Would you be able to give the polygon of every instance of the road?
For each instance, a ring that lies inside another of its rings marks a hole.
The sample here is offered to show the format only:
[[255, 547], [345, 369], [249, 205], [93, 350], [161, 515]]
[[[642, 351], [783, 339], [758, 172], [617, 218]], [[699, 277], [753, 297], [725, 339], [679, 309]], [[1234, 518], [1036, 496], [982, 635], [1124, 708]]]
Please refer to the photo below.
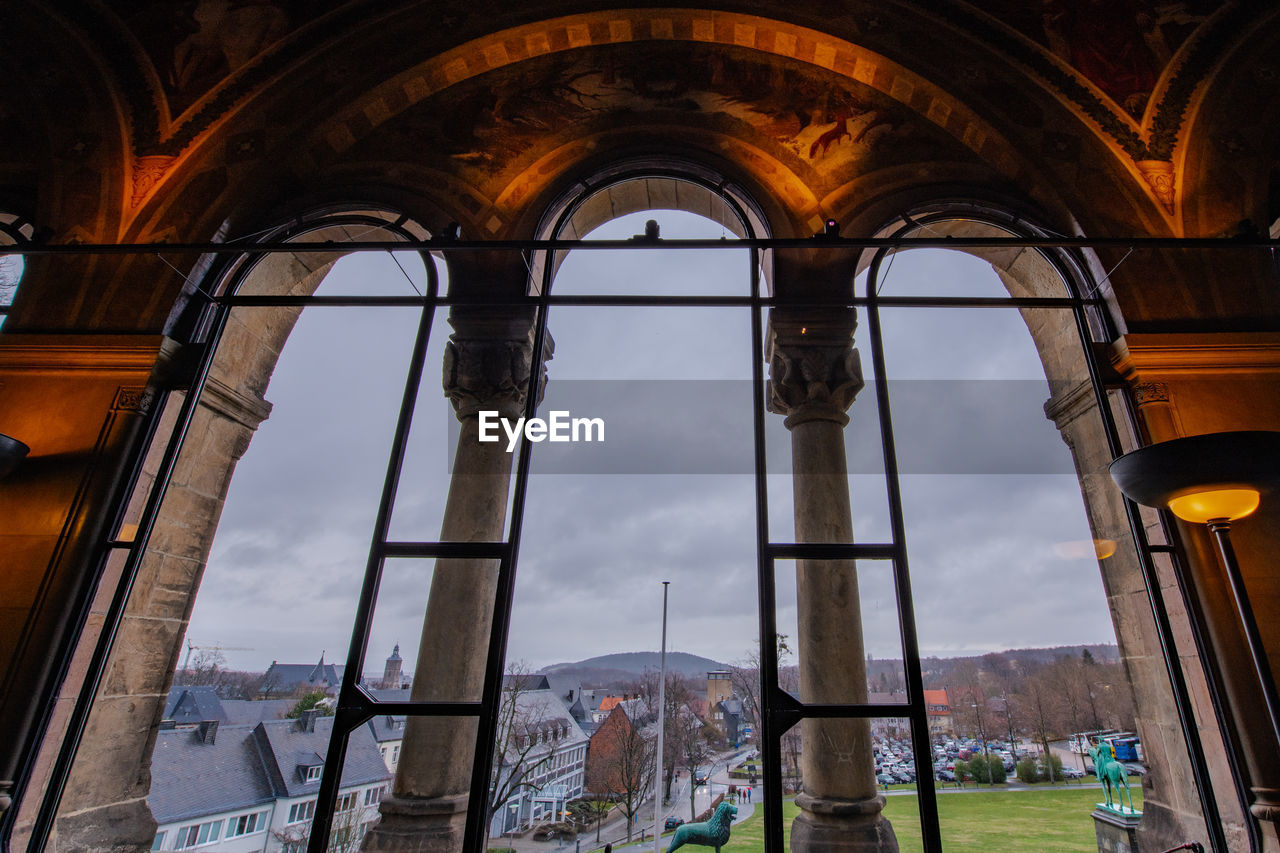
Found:
[[[565, 850], [574, 853], [588, 853], [602, 849], [606, 843], [616, 844], [627, 842], [626, 818], [618, 817], [605, 823], [600, 829], [600, 839], [597, 843], [595, 828], [581, 834], [577, 840], [535, 841], [530, 838], [492, 839], [489, 845], [495, 847], [506, 845], [521, 853], [560, 853]], [[710, 774], [709, 784], [700, 786], [695, 793], [695, 807], [699, 813], [706, 810], [715, 796], [725, 792], [729, 784], [739, 784], [729, 780], [728, 769], [740, 763], [747, 750], [735, 750], [717, 755], [711, 764], [698, 767], [699, 774]], [[663, 809], [662, 818], [674, 815], [688, 822], [693, 816], [690, 812], [689, 787], [691, 780], [685, 772], [674, 780], [670, 803]], [[632, 840], [639, 840], [641, 826], [652, 845], [654, 802], [649, 798], [639, 810], [639, 827], [632, 830]], [[745, 819], [751, 815], [755, 804], [740, 803], [735, 823]], [[755, 790], [757, 801], [761, 791], [758, 786]], [[659, 846], [665, 850], [666, 841]]]

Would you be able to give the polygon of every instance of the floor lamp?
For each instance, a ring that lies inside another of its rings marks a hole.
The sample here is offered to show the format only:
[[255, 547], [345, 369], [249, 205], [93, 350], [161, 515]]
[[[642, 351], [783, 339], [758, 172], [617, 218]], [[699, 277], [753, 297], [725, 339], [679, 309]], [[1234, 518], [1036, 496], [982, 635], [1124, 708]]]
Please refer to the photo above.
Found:
[[1191, 436], [1150, 445], [1116, 459], [1110, 466], [1110, 474], [1125, 496], [1139, 504], [1168, 510], [1184, 521], [1208, 525], [1223, 564], [1276, 742], [1280, 744], [1280, 708], [1274, 679], [1229, 535], [1231, 523], [1254, 513], [1264, 495], [1280, 486], [1280, 431], [1234, 431]]

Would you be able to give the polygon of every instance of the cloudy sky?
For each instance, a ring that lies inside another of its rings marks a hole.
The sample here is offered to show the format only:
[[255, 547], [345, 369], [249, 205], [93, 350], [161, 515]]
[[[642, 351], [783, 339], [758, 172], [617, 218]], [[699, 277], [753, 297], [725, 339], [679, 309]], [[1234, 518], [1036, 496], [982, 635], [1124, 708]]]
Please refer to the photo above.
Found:
[[[543, 411], [564, 410], [605, 420], [605, 443], [535, 446], [508, 657], [538, 666], [614, 652], [657, 649], [660, 640], [662, 580], [671, 580], [669, 647], [733, 663], [753, 649], [758, 629], [751, 436], [751, 337], [749, 309], [561, 307], [549, 315], [556, 349]], [[1069, 453], [1042, 409], [1049, 390], [1024, 321], [1016, 310], [899, 308], [881, 312], [919, 634], [924, 653], [961, 654], [1018, 647], [1114, 641], [1097, 568]], [[237, 468], [191, 623], [190, 642], [248, 649], [224, 651], [231, 667], [261, 670], [271, 662], [344, 661], [417, 318], [412, 308], [308, 308], [291, 336], [266, 395], [275, 407]], [[748, 294], [748, 256], [737, 251], [576, 252], [562, 265], [557, 293]], [[438, 537], [451, 453], [451, 408], [440, 391], [440, 367], [448, 326], [442, 310], [437, 315], [391, 534], [393, 539], [430, 540]], [[870, 382], [855, 401], [846, 433], [856, 542], [888, 542], [890, 526], [874, 390]], [[431, 574], [431, 561], [390, 561], [377, 605], [367, 672], [378, 671], [396, 642], [412, 672]], [[988, 264], [957, 252], [917, 251], [895, 257], [881, 292], [896, 295], [1006, 295]], [[425, 277], [417, 256], [364, 254], [341, 261], [319, 292], [409, 294]], [[879, 658], [902, 655], [889, 563], [863, 562], [858, 564], [867, 650]], [[769, 531], [774, 541], [792, 540], [788, 438], [779, 416], [768, 415]], [[778, 563], [779, 630], [795, 634], [794, 565]], [[662, 213], [664, 236], [722, 236], [721, 226], [684, 214]], [[643, 230], [643, 215], [607, 225], [597, 236], [626, 237]], [[857, 332], [865, 371], [872, 371], [864, 317]]]

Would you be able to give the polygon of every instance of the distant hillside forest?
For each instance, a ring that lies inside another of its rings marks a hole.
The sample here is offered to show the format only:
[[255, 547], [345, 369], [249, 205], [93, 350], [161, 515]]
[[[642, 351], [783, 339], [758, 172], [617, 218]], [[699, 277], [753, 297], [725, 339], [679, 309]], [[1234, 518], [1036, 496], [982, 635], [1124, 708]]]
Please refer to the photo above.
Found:
[[[954, 658], [927, 657], [921, 661], [925, 689], [947, 688], [953, 721], [958, 734], [994, 736], [1016, 732], [1041, 741], [1062, 738], [1074, 732], [1108, 728], [1133, 730], [1135, 717], [1132, 693], [1115, 645], [1093, 644], [1011, 650]], [[658, 652], [639, 652], [602, 656], [546, 668], [542, 671], [579, 681], [585, 689], [603, 689], [625, 693], [635, 690], [645, 673], [658, 670]], [[734, 689], [744, 701], [744, 714], [754, 718], [757, 705], [753, 694], [758, 683], [754, 662], [726, 664], [679, 652], [668, 652], [668, 671], [686, 680], [692, 690], [705, 683], [706, 671], [722, 669], [731, 671]], [[902, 660], [867, 658], [868, 689], [873, 693], [906, 694]], [[794, 689], [798, 682], [795, 666], [780, 669], [780, 684]]]

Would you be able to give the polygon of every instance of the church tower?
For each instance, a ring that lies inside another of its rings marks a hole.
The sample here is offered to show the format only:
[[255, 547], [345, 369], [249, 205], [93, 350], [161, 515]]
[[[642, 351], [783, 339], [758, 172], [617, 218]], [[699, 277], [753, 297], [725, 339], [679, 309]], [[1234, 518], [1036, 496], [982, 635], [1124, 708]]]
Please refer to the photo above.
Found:
[[401, 687], [401, 675], [402, 659], [399, 653], [399, 645], [396, 644], [391, 655], [386, 660], [382, 682], [382, 687], [394, 689]]

